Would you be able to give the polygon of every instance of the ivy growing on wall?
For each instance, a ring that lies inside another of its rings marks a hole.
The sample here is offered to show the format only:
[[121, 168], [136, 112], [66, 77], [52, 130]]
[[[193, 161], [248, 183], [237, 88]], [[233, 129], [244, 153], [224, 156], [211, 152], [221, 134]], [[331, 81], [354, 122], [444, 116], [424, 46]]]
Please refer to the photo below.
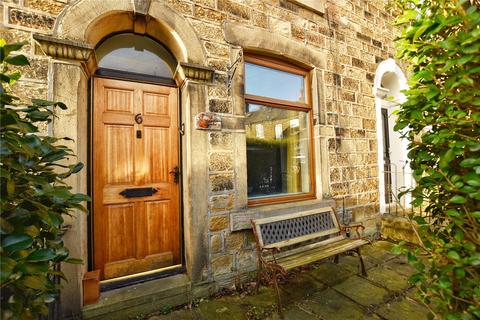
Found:
[[415, 266], [417, 271], [410, 280], [418, 286], [422, 300], [432, 311], [431, 317], [438, 319], [480, 319], [480, 309], [480, 124], [480, 2], [476, 0], [393, 0], [400, 13], [395, 22], [404, 29], [397, 41], [399, 57], [407, 61], [411, 72], [410, 89], [405, 92], [408, 99], [400, 108], [395, 130], [400, 131], [409, 142], [409, 157], [416, 184], [411, 191], [414, 205], [423, 214], [414, 216], [422, 244], [414, 249], [402, 248], [410, 263]]
[[49, 123], [54, 115], [53, 108], [67, 109], [63, 103], [34, 99], [24, 104], [14, 93], [14, 84], [21, 76], [20, 72], [9, 69], [30, 64], [25, 56], [14, 52], [21, 49], [25, 43], [7, 44], [4, 39], [0, 39], [0, 162], [1, 196], [0, 205], [1, 211], [0, 224], [1, 246], [0, 274], [1, 286], [1, 319], [35, 319], [48, 313], [48, 305], [55, 300], [60, 286], [56, 279], [65, 277], [57, 266], [62, 262], [79, 263], [80, 261], [69, 258], [69, 253], [62, 240], [64, 232], [64, 217], [71, 214], [74, 209], [86, 211], [81, 204], [89, 198], [82, 194], [73, 194], [70, 187], [64, 182], [69, 176], [76, 173], [82, 169], [82, 163], [67, 164], [68, 159], [74, 157], [71, 150], [61, 143], [69, 138], [60, 139], [41, 134], [39, 127], [42, 123]]

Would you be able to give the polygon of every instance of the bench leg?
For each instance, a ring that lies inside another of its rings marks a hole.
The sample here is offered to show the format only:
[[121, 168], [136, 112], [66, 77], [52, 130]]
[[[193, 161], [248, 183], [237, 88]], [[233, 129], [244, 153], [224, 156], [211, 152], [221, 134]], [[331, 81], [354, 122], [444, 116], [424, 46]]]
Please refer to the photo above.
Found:
[[259, 290], [262, 279], [264, 275], [263, 276], [264, 271], [263, 267], [260, 262], [258, 267], [257, 274], [257, 279], [255, 288], [257, 295], [259, 292]]
[[334, 263], [337, 264], [339, 263], [339, 255], [335, 255], [334, 259]]
[[359, 257], [361, 269], [361, 272], [363, 276], [368, 276], [366, 270], [363, 259], [361, 253], [360, 248], [357, 248], [356, 250]]
[[278, 284], [278, 279], [277, 274], [278, 276], [278, 271], [275, 269], [273, 269], [272, 272], [273, 281], [275, 289], [277, 293], [277, 308], [280, 316], [283, 318], [283, 310], [282, 312], [283, 307], [282, 306], [280, 292]]

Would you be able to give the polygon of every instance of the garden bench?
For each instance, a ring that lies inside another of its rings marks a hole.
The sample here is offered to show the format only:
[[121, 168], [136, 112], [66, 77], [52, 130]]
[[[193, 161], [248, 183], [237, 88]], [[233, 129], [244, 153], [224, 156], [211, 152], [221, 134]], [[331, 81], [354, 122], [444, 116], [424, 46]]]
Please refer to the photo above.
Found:
[[[365, 228], [362, 224], [358, 224], [346, 226], [341, 225], [333, 208], [329, 207], [304, 212], [287, 214], [271, 217], [251, 220], [257, 247], [258, 259], [258, 268], [257, 291], [262, 277], [266, 276], [268, 280], [273, 282], [277, 295], [279, 312], [281, 313], [282, 308], [278, 283], [278, 276], [285, 276], [288, 270], [305, 265], [330, 257], [334, 257], [337, 264], [339, 254], [353, 250], [357, 252], [360, 262], [361, 271], [363, 275], [367, 275], [362, 257], [360, 253], [360, 247], [368, 243], [368, 240], [361, 238], [360, 232]], [[356, 232], [357, 238], [350, 238], [352, 230]]]

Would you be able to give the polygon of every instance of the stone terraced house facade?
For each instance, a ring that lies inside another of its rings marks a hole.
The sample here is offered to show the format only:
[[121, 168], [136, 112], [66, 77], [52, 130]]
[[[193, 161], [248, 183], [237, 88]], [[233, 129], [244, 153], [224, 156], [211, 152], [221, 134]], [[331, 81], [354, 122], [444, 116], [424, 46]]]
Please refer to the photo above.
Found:
[[90, 216], [80, 214], [67, 223], [72, 226], [65, 238], [72, 256], [82, 258], [85, 264], [62, 266], [69, 279], [62, 292], [61, 307], [64, 316], [81, 313], [84, 298], [82, 280], [97, 269], [103, 294], [166, 275], [184, 274], [192, 287], [207, 293], [232, 284], [256, 269], [256, 254], [250, 219], [333, 206], [345, 221], [363, 222], [368, 236], [380, 233], [382, 216], [393, 202], [391, 189], [408, 183], [404, 169], [405, 147], [393, 130], [391, 112], [402, 98], [400, 91], [406, 87], [405, 77], [393, 59], [395, 32], [383, 0], [5, 0], [0, 3], [2, 15], [0, 36], [10, 42], [28, 41], [22, 52], [29, 57], [31, 65], [23, 68], [23, 76], [15, 88], [22, 99], [31, 96], [65, 102], [69, 109], [56, 111], [58, 116], [45, 131], [56, 136], [68, 136], [74, 139], [70, 146], [87, 168], [68, 180], [74, 190], [92, 195]]

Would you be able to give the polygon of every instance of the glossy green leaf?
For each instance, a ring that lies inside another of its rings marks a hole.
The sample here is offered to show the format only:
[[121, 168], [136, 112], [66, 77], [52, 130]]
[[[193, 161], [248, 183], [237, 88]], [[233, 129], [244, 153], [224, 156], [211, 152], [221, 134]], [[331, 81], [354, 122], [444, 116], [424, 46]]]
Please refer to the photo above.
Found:
[[27, 257], [27, 261], [34, 262], [40, 262], [44, 261], [53, 260], [56, 256], [52, 249], [39, 249], [41, 250], [34, 251]]
[[459, 254], [455, 251], [449, 251], [447, 255], [450, 258], [456, 260], [460, 260], [461, 258]]
[[23, 285], [29, 288], [37, 290], [46, 290], [47, 288], [46, 284], [45, 277], [37, 275], [33, 275], [29, 276], [24, 277], [20, 280]]
[[25, 234], [11, 234], [13, 235], [6, 236], [2, 241], [2, 247], [4, 251], [8, 252], [12, 252], [29, 248], [33, 243], [33, 239], [29, 236]]
[[25, 65], [29, 65], [28, 59], [23, 55], [17, 55], [13, 56], [8, 56], [3, 60], [6, 62], [13, 65], [21, 66]]
[[12, 274], [17, 263], [15, 260], [5, 256], [2, 256], [0, 260], [0, 282], [3, 284], [11, 275]]
[[458, 195], [454, 195], [456, 196], [453, 196], [450, 200], [451, 203], [458, 204], [463, 204], [467, 202], [467, 199], [465, 197]]

